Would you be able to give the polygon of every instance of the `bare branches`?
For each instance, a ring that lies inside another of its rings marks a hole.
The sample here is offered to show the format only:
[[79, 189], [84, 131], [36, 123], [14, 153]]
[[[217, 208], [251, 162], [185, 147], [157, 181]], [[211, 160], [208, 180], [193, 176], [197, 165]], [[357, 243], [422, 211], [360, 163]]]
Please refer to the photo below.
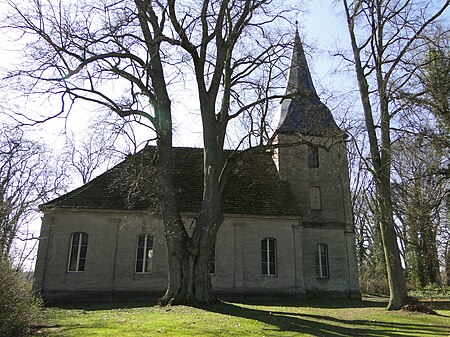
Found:
[[[37, 82], [42, 91], [49, 93], [61, 92], [66, 94], [74, 101], [82, 99], [102, 105], [123, 116], [139, 115], [156, 124], [155, 115], [152, 111], [158, 99], [157, 94], [154, 89], [154, 81], [161, 77], [161, 70], [154, 61], [157, 56], [154, 51], [159, 42], [151, 35], [147, 37], [145, 27], [138, 19], [142, 17], [129, 1], [110, 3], [105, 2], [103, 8], [87, 1], [77, 6], [70, 6], [60, 2], [55, 4], [50, 1], [36, 2], [30, 7], [26, 8], [21, 5], [10, 4], [15, 12], [6, 20], [6, 27], [22, 31], [32, 41], [26, 44], [26, 52], [32, 60], [20, 70], [10, 74], [10, 78], [19, 78], [25, 81], [33, 80], [36, 84], [29, 84], [29, 92], [35, 91]], [[108, 80], [121, 80], [122, 92], [112, 94]], [[135, 27], [142, 27], [141, 35]]]
[[14, 240], [19, 239], [28, 240], [32, 234], [28, 229], [29, 222], [35, 218], [37, 213], [37, 205], [45, 201], [60, 190], [64, 174], [55, 167], [52, 167], [52, 161], [45, 157], [43, 148], [39, 143], [27, 139], [22, 131], [17, 128], [12, 128], [6, 125], [1, 125], [0, 142], [2, 150], [0, 154], [0, 261], [11, 257]]

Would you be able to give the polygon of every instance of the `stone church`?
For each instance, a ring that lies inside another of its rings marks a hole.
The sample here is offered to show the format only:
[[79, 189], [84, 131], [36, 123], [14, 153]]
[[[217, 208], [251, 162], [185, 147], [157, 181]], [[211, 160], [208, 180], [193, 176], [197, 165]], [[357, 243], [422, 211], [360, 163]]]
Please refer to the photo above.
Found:
[[[287, 295], [300, 297], [333, 296], [356, 298], [360, 296], [358, 280], [346, 150], [344, 141], [346, 135], [336, 124], [330, 111], [320, 100], [314, 87], [298, 32], [296, 32], [285, 98], [282, 102], [276, 131], [278, 147], [272, 152], [255, 154], [232, 170], [223, 194], [222, 209], [226, 218], [218, 233], [210, 265], [213, 290], [219, 294]], [[162, 221], [160, 217], [152, 183], [147, 184], [145, 193], [135, 194], [120, 185], [116, 177], [125, 171], [130, 160], [136, 160], [150, 166], [153, 147], [148, 147], [81, 187], [41, 206], [43, 217], [35, 273], [35, 288], [41, 291], [46, 301], [130, 298], [138, 296], [163, 295], [167, 284], [166, 250]], [[179, 206], [188, 230], [199, 207], [202, 194], [202, 148], [174, 148], [174, 175]]]

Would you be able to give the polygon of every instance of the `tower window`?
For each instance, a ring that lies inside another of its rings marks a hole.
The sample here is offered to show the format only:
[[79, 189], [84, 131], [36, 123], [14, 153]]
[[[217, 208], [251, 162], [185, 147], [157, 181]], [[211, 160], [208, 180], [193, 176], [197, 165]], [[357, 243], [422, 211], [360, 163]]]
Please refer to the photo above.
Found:
[[308, 150], [309, 168], [318, 168], [319, 166], [319, 154], [318, 147], [314, 146], [310, 146], [309, 145]]
[[329, 276], [328, 255], [328, 249], [326, 244], [320, 243], [316, 245], [315, 260], [315, 267], [316, 277], [321, 278], [328, 278]]
[[272, 238], [266, 238], [261, 241], [261, 259], [262, 275], [271, 276], [276, 276], [276, 240]]
[[316, 186], [312, 186], [311, 188], [310, 186], [310, 206], [311, 210], [320, 210], [322, 209], [321, 200], [321, 191], [320, 187]]

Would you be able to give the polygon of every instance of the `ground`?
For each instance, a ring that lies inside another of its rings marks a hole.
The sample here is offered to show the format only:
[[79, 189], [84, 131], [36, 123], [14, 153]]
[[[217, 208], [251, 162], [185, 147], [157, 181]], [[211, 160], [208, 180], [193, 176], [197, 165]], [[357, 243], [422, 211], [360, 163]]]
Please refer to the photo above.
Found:
[[43, 327], [36, 328], [33, 336], [63, 337], [110, 336], [124, 337], [145, 336], [264, 336], [364, 336], [368, 337], [399, 336], [450, 336], [450, 301], [434, 301], [432, 305], [439, 315], [437, 316], [400, 311], [390, 312], [385, 310], [386, 298], [366, 297], [363, 301], [347, 300], [315, 300], [297, 301], [293, 300], [241, 301], [223, 301], [213, 305], [200, 307], [178, 306], [162, 308], [148, 302], [127, 302], [48, 307], [44, 309]]

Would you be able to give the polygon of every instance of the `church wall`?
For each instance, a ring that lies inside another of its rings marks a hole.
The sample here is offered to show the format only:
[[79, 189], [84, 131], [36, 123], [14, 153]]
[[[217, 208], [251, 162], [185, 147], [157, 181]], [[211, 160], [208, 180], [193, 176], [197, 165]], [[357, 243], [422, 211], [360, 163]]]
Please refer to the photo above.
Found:
[[[117, 232], [117, 254], [114, 274], [115, 276], [113, 286], [114, 291], [133, 291], [137, 290], [142, 291], [164, 291], [167, 284], [167, 270], [166, 266], [167, 262], [165, 240], [163, 234], [162, 221], [146, 215], [133, 216], [127, 215], [121, 219]], [[151, 273], [139, 274], [135, 272], [136, 254], [137, 236], [143, 234], [148, 234], [153, 236], [153, 252], [152, 269]]]
[[[345, 231], [338, 229], [325, 229], [305, 228], [303, 237], [304, 245], [304, 260], [305, 282], [305, 289], [308, 295], [313, 297], [324, 293], [339, 295], [343, 293], [350, 292], [351, 284], [350, 285], [349, 264]], [[329, 275], [323, 278], [316, 276], [315, 256], [317, 249], [319, 243], [328, 245], [328, 263]]]
[[[219, 230], [216, 246], [216, 274], [212, 277], [213, 287], [220, 292], [259, 292], [267, 290], [278, 292], [295, 292], [296, 281], [295, 272], [294, 243], [293, 226], [299, 222], [295, 220], [255, 219], [246, 218], [244, 219], [231, 219], [226, 221]], [[261, 239], [272, 238], [276, 240], [277, 246], [277, 269], [275, 277], [262, 275], [261, 266]]]
[[[53, 297], [52, 293], [67, 293], [79, 292], [75, 295], [81, 297], [90, 293], [108, 291], [111, 287], [113, 264], [113, 260], [109, 257], [114, 256], [115, 225], [109, 222], [106, 217], [96, 216], [85, 213], [78, 213], [58, 212], [47, 216], [54, 217], [50, 223], [48, 247], [46, 257], [46, 268], [44, 273], [41, 272], [43, 281], [42, 279], [41, 286], [45, 294], [48, 290], [48, 297]], [[71, 236], [73, 232], [84, 232], [89, 234], [87, 254], [87, 260], [85, 271], [81, 273], [67, 272], [68, 259]], [[38, 263], [41, 257], [42, 256], [38, 256]]]
[[[79, 300], [91, 300], [121, 298], [131, 298], [144, 294], [162, 295], [167, 285], [166, 249], [161, 220], [156, 217], [143, 214], [134, 215], [119, 213], [72, 211], [59, 211], [47, 213], [44, 219], [43, 235], [47, 232], [41, 245], [36, 268], [36, 288], [42, 288], [46, 300], [52, 301], [67, 298]], [[298, 219], [291, 219], [256, 217], [227, 217], [219, 231], [216, 243], [216, 270], [212, 278], [213, 289], [218, 293], [229, 294], [296, 294], [301, 297], [318, 293], [337, 293], [347, 295], [349, 284], [347, 253], [345, 248], [348, 243], [343, 230], [303, 228]], [[85, 271], [81, 273], [67, 272], [67, 266], [71, 234], [80, 231], [89, 234]], [[153, 255], [152, 272], [147, 274], [135, 274], [136, 248], [137, 236], [141, 234], [153, 234]], [[275, 276], [262, 275], [261, 262], [261, 239], [274, 238], [277, 244], [277, 270]], [[317, 280], [314, 273], [314, 251], [316, 242], [329, 244], [330, 278], [326, 280]], [[45, 238], [51, 239], [46, 250]]]

